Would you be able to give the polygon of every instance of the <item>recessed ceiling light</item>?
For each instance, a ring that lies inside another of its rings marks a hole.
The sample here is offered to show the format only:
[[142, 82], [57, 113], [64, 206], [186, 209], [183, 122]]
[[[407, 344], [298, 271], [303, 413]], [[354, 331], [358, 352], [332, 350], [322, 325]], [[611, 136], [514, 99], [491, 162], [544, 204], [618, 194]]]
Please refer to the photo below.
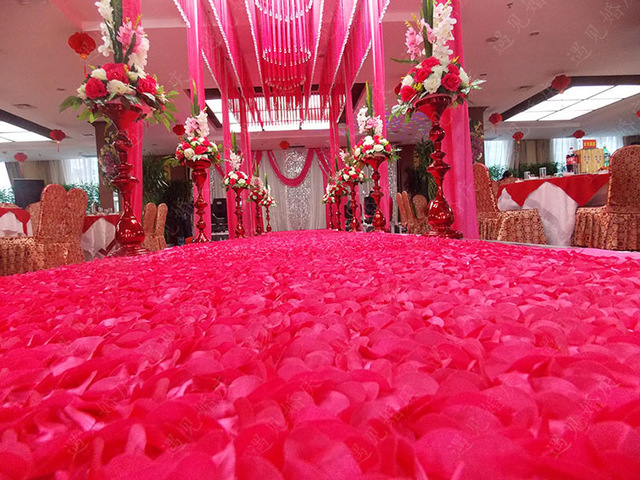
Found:
[[538, 31], [534, 31], [529, 34], [529, 35], [533, 37], [540, 35], [540, 32]]
[[28, 110], [35, 109], [36, 107], [32, 105], [24, 103], [20, 103], [16, 104], [13, 104], [13, 106], [19, 109], [24, 110]]
[[499, 41], [500, 39], [500, 37], [496, 36], [492, 36], [486, 39], [486, 43], [495, 43]]

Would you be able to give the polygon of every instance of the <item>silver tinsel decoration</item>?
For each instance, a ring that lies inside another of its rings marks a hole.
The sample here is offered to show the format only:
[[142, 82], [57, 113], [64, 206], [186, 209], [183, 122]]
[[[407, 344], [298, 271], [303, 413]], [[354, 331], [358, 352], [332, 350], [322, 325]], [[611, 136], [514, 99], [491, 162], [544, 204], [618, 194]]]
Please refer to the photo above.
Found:
[[397, 205], [395, 201], [397, 192], [397, 175], [398, 161], [388, 162], [388, 175], [389, 187], [390, 201], [393, 206], [392, 213], [392, 217], [389, 221], [390, 226], [393, 232], [393, 225], [398, 224], [398, 210]]
[[[288, 226], [290, 230], [299, 230], [309, 228], [309, 219], [310, 211], [309, 206], [311, 186], [310, 175], [307, 175], [303, 182], [299, 186], [292, 188], [287, 188]], [[298, 176], [304, 167], [305, 161], [305, 157], [299, 151], [291, 150], [287, 150], [284, 159], [284, 174], [289, 178], [294, 178]]]

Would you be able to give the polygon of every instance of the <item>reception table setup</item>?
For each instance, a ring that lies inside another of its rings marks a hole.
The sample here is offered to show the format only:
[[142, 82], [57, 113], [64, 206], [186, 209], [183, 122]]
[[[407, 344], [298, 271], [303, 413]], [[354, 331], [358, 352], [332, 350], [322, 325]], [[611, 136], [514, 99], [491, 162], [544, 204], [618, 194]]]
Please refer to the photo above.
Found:
[[30, 213], [16, 206], [0, 206], [0, 237], [8, 237], [22, 235], [30, 235], [32, 232], [30, 221]]
[[506, 211], [526, 209], [538, 209], [549, 245], [564, 246], [572, 246], [572, 236], [574, 231], [576, 210], [580, 207], [591, 206], [600, 206], [606, 204], [608, 184], [610, 176], [607, 172], [595, 174], [570, 175], [540, 179], [532, 179], [501, 185], [498, 191], [498, 206], [500, 210]]

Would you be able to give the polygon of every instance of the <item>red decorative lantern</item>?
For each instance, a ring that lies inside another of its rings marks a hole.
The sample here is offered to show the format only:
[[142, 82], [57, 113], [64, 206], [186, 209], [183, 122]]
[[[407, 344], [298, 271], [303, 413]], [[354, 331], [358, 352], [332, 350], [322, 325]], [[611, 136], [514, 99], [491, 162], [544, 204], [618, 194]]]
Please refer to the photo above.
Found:
[[290, 143], [288, 141], [284, 140], [280, 142], [279, 145], [282, 150], [286, 150], [290, 147]]
[[563, 92], [568, 88], [571, 83], [571, 78], [565, 75], [557, 75], [553, 80], [551, 84], [551, 87], [558, 91], [562, 93]]
[[68, 40], [69, 45], [76, 53], [80, 55], [83, 60], [87, 58], [96, 48], [96, 44], [92, 37], [86, 33], [82, 32], [77, 32], [70, 36]]
[[183, 125], [181, 124], [177, 124], [173, 127], [172, 131], [178, 136], [181, 136], [185, 134], [185, 129]]
[[640, 117], [640, 111], [639, 109], [636, 113], [636, 116], [639, 117]]
[[58, 143], [64, 139], [65, 137], [66, 139], [66, 135], [63, 131], [56, 129], [55, 130], [51, 130], [49, 135], [51, 139]]
[[524, 133], [520, 131], [516, 131], [512, 136], [513, 139], [517, 141], [518, 145], [520, 142], [524, 137]]
[[14, 159], [18, 162], [22, 163], [27, 160], [27, 156], [26, 154], [22, 152], [19, 152], [14, 155]]
[[573, 133], [573, 137], [574, 137], [577, 139], [579, 139], [585, 136], [585, 132], [582, 130], [577, 130]]
[[499, 113], [492, 113], [489, 118], [489, 122], [493, 124], [495, 126], [493, 127], [497, 126], [497, 124], [501, 123], [503, 119], [502, 115]]

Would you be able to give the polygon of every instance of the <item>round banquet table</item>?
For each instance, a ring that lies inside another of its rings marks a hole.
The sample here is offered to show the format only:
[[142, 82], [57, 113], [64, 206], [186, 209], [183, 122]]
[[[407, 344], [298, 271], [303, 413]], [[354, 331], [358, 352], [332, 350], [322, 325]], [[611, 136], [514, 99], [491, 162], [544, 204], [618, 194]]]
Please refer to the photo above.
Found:
[[537, 209], [541, 217], [548, 245], [570, 246], [575, 224], [575, 216], [577, 208], [587, 206], [600, 206], [606, 203], [607, 192], [610, 174], [572, 175], [530, 180], [517, 182], [500, 186], [498, 193], [498, 208], [503, 211], [527, 209]]
[[109, 253], [115, 244], [115, 238], [116, 226], [120, 218], [120, 214], [96, 214], [92, 215], [86, 215], [84, 220], [83, 233], [81, 239], [81, 244], [85, 259], [90, 260], [97, 257], [102, 257]]
[[0, 207], [0, 237], [7, 237], [28, 235], [32, 235], [32, 230], [29, 212], [20, 208], [14, 207]]

